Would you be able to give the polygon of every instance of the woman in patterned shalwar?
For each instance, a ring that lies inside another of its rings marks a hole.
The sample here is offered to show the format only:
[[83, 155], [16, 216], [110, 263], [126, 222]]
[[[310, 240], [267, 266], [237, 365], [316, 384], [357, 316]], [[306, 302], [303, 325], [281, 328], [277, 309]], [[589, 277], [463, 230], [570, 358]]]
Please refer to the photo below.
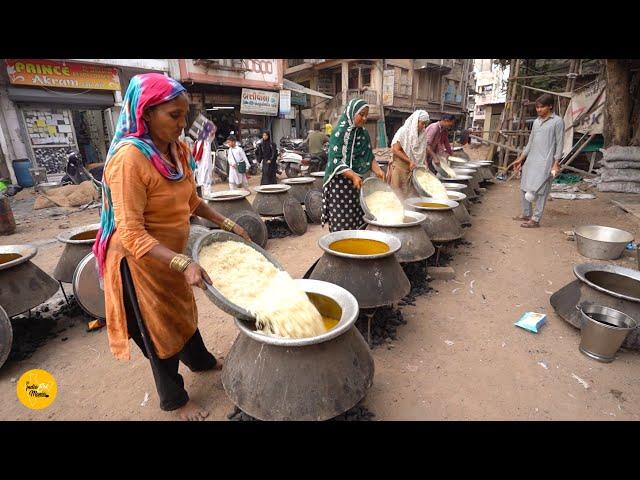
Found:
[[365, 176], [372, 172], [380, 179], [384, 179], [384, 174], [374, 157], [368, 132], [363, 126], [366, 122], [369, 111], [367, 103], [361, 99], [352, 99], [346, 107], [330, 137], [327, 168], [326, 166], [323, 187], [323, 206], [322, 225], [329, 223], [329, 232], [358, 229], [364, 225], [364, 212], [360, 206], [359, 191]]

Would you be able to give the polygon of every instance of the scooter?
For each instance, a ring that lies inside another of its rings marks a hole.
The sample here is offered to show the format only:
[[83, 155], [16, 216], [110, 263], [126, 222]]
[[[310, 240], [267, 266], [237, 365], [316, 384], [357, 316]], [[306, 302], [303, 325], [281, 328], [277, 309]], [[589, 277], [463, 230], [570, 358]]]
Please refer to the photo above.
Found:
[[[299, 176], [302, 170], [303, 162], [304, 158], [302, 152], [297, 151], [293, 150], [289, 150], [285, 148], [281, 153], [280, 158], [281, 169], [283, 169], [288, 178], [295, 178]], [[308, 160], [307, 163], [308, 166]]]

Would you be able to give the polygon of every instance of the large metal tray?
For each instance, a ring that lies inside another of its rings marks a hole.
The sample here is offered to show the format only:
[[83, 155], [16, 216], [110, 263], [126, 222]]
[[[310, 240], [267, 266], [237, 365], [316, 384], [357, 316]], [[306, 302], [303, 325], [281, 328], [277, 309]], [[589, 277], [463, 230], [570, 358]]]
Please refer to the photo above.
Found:
[[[233, 241], [243, 243], [260, 253], [278, 269], [284, 271], [284, 267], [271, 255], [257, 245], [246, 241], [239, 236], [229, 232], [223, 231], [214, 231], [199, 238], [196, 242], [193, 249], [193, 257], [196, 262], [200, 263], [199, 257], [202, 248], [213, 243], [218, 243], [228, 241]], [[222, 293], [213, 286], [207, 284], [206, 296], [219, 308], [225, 312], [240, 320], [251, 322], [255, 322], [255, 318], [250, 312], [228, 300]]]
[[383, 191], [393, 193], [395, 196], [395, 193], [392, 188], [388, 184], [376, 177], [369, 177], [363, 181], [362, 185], [360, 189], [360, 204], [368, 219], [375, 221], [376, 219], [375, 215], [371, 212], [366, 203], [365, 198], [375, 192], [379, 191]]

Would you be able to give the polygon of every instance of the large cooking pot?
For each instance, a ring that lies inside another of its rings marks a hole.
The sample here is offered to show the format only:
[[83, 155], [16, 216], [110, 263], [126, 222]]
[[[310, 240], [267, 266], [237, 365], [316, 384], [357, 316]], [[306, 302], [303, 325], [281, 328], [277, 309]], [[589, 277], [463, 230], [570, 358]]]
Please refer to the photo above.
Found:
[[228, 396], [241, 410], [260, 420], [313, 420], [318, 421], [330, 419], [352, 408], [365, 396], [373, 381], [374, 371], [374, 362], [367, 344], [354, 325], [359, 313], [358, 303], [353, 295], [340, 286], [316, 280], [295, 280], [323, 316], [340, 320], [334, 328], [318, 336], [300, 339], [291, 339], [265, 335], [255, 331], [255, 325], [236, 319], [235, 324], [240, 331], [226, 359], [222, 374], [222, 383]]

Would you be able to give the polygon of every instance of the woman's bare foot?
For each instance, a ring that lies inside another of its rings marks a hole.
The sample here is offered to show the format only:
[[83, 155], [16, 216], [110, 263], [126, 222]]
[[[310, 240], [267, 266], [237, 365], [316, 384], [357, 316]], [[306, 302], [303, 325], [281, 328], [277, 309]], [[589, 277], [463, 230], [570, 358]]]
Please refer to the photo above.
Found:
[[192, 400], [189, 400], [185, 405], [181, 407], [176, 410], [182, 420], [189, 421], [203, 421], [210, 413], [206, 410], [205, 410]]
[[519, 221], [528, 221], [532, 218], [531, 217], [523, 216], [516, 216], [511, 218], [514, 220]]

